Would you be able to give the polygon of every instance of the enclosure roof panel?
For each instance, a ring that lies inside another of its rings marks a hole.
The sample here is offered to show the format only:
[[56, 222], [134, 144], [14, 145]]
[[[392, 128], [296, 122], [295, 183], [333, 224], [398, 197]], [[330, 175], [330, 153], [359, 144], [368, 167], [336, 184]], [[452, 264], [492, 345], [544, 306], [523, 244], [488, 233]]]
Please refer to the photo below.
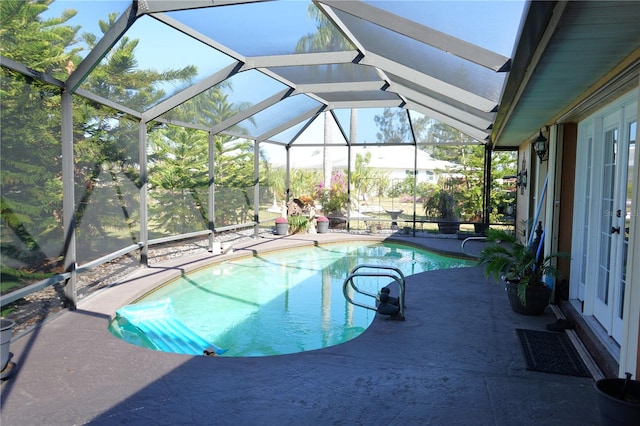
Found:
[[[299, 45], [307, 36], [317, 33], [317, 21], [310, 14], [321, 14], [312, 3], [305, 1], [275, 1], [240, 4], [223, 7], [214, 7], [168, 12], [167, 14], [183, 24], [247, 57], [254, 56], [294, 54], [303, 51]], [[352, 46], [343, 36], [336, 34], [338, 39], [329, 44], [315, 43], [313, 52], [332, 52], [338, 50], [352, 50]]]
[[[199, 128], [208, 122], [211, 130], [259, 140], [269, 140], [277, 135], [281, 143], [287, 143], [285, 133], [295, 140], [314, 118], [326, 111], [356, 108], [364, 116], [364, 110], [387, 112], [410, 108], [429, 117], [429, 126], [439, 122], [449, 125], [480, 143], [486, 142], [498, 108], [525, 1], [337, 1], [333, 0], [253, 1], [153, 0], [122, 2], [53, 1], [47, 14], [58, 17], [66, 7], [87, 10], [89, 4], [95, 5], [96, 11], [111, 7], [116, 14], [111, 26], [97, 27], [97, 19], [108, 20], [108, 14], [87, 16], [79, 25], [95, 34], [98, 43], [84, 46], [90, 51], [71, 72], [67, 80], [72, 91], [80, 89], [139, 113], [145, 120], [170, 120], [186, 111], [195, 116], [179, 120]], [[124, 46], [135, 52], [135, 60], [127, 66], [142, 73], [156, 73], [152, 90], [134, 85], [120, 94], [110, 84], [110, 71]], [[212, 89], [236, 116], [210, 117], [216, 112], [197, 99], [213, 96]], [[361, 129], [366, 133], [390, 134], [391, 130], [376, 128], [380, 123], [391, 124], [379, 118], [365, 121], [374, 129]], [[351, 130], [340, 128], [348, 141]], [[420, 139], [413, 133], [405, 142]], [[286, 125], [300, 130], [287, 132]], [[390, 143], [384, 137], [377, 143]]]

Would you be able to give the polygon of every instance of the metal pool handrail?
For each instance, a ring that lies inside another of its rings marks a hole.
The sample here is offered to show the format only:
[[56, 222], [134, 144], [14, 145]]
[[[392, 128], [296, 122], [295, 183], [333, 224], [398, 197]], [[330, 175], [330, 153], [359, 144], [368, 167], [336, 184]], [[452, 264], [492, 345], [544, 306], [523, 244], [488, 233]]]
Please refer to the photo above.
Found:
[[[353, 268], [343, 284], [343, 293], [347, 301], [352, 304], [358, 306], [368, 309], [377, 311], [378, 307], [355, 301], [349, 294], [347, 290], [348, 284], [352, 287], [354, 291], [370, 297], [377, 298], [377, 294], [372, 293], [359, 289], [353, 279], [358, 276], [381, 277], [388, 277], [392, 279], [398, 284], [399, 290], [398, 296], [399, 310], [398, 314], [400, 319], [404, 319], [405, 291], [405, 277], [401, 270], [393, 266], [373, 264], [361, 264]], [[393, 272], [364, 272], [359, 270], [364, 268], [391, 271]]]
[[466, 255], [470, 257], [477, 257], [476, 255], [469, 253], [465, 250], [465, 245], [468, 241], [475, 240], [480, 241], [484, 241], [488, 238], [485, 236], [470, 236], [472, 237], [467, 237], [461, 244], [461, 251]]

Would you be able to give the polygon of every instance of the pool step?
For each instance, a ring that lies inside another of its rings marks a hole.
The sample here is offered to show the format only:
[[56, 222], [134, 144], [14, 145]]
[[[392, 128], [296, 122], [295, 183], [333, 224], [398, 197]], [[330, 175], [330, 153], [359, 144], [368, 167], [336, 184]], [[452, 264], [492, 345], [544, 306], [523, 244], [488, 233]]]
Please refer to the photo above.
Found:
[[220, 355], [228, 351], [212, 344], [189, 328], [174, 316], [173, 304], [169, 298], [158, 301], [133, 304], [122, 307], [116, 311], [117, 315], [139, 330], [150, 343], [154, 345], [156, 349], [160, 351], [192, 355]]

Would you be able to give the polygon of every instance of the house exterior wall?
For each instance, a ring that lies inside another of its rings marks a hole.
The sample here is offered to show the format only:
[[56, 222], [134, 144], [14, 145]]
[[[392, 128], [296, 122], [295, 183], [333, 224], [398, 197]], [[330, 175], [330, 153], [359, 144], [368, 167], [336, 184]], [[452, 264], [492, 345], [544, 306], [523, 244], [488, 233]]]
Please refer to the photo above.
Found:
[[[415, 171], [418, 183], [430, 183], [437, 184], [441, 174], [439, 174], [434, 170], [418, 169]], [[389, 174], [390, 181], [401, 181], [410, 176], [414, 173], [414, 169], [391, 169], [393, 170], [378, 168], [380, 169], [375, 169]]]

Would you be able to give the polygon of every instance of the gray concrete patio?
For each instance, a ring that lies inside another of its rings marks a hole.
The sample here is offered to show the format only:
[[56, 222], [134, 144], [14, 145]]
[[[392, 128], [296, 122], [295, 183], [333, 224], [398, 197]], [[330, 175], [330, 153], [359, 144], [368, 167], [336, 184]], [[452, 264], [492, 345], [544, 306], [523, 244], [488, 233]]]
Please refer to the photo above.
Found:
[[[136, 347], [114, 338], [106, 329], [116, 309], [173, 276], [219, 259], [303, 244], [314, 244], [344, 239], [346, 234], [256, 238], [226, 255], [185, 258], [140, 270], [118, 283], [82, 301], [77, 310], [64, 313], [10, 344], [17, 372], [2, 384], [2, 407], [1, 420], [2, 426], [103, 424], [154, 425], [270, 425], [274, 424], [339, 425], [594, 425], [599, 423], [593, 379], [527, 371], [515, 328], [541, 329], [557, 319], [549, 309], [542, 317], [527, 317], [512, 313], [503, 288], [485, 277], [478, 267], [427, 272], [407, 277], [406, 321], [390, 321], [380, 315], [362, 335], [342, 345], [299, 354], [252, 358], [196, 357], [163, 353]], [[450, 252], [460, 252], [460, 240], [401, 237], [413, 243]], [[468, 248], [477, 252], [482, 245], [474, 242]], [[386, 235], [354, 237], [380, 239]]]

